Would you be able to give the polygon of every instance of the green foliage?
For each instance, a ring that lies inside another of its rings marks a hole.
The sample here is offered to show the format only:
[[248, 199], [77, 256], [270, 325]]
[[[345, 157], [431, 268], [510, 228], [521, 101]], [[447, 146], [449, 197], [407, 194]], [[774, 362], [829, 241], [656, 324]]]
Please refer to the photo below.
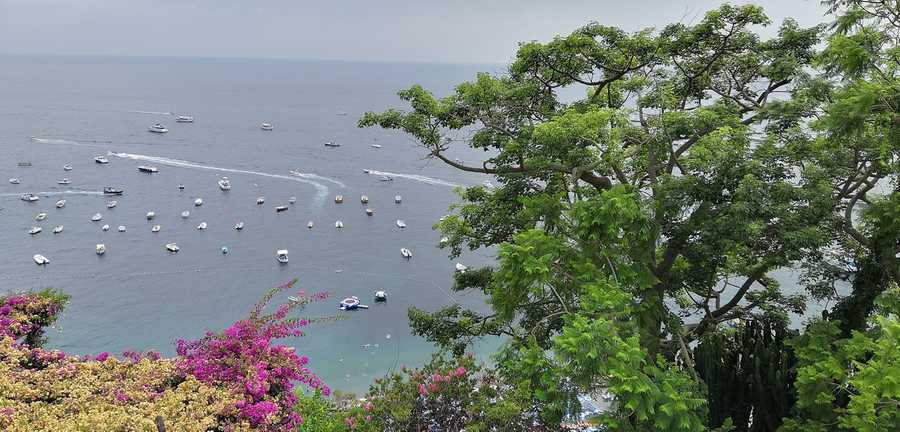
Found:
[[348, 415], [333, 403], [330, 399], [326, 399], [319, 391], [309, 394], [305, 394], [301, 391], [297, 391], [297, 403], [294, 410], [303, 417], [303, 423], [298, 431], [305, 432], [343, 432], [348, 429], [343, 419]]

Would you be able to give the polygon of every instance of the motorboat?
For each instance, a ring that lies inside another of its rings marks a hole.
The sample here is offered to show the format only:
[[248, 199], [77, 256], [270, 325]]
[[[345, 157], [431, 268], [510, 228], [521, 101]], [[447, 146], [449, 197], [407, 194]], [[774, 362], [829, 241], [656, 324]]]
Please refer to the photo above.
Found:
[[155, 218], [156, 215], [154, 211], [148, 211], [146, 215], [147, 220], [151, 220]]
[[335, 202], [339, 204], [343, 202], [343, 196], [341, 195], [337, 195], [334, 200]]
[[341, 111], [336, 114], [339, 116], [346, 116], [349, 114], [345, 111]]
[[379, 144], [371, 144], [371, 147], [374, 148], [379, 149], [383, 147]]
[[28, 193], [21, 195], [20, 198], [22, 201], [31, 202], [35, 202], [39, 200], [39, 197], [36, 195], [31, 193]]
[[223, 191], [227, 191], [231, 189], [231, 185], [229, 180], [228, 177], [222, 177], [217, 181], [219, 188]]
[[68, 178], [64, 178], [56, 182], [60, 185], [67, 185], [71, 184], [71, 182]]
[[405, 248], [401, 248], [400, 250], [401, 252], [401, 256], [404, 258], [409, 259], [412, 257], [412, 253], [409, 249]]
[[367, 204], [369, 202], [369, 198], [365, 195], [362, 195], [360, 199], [360, 202], [363, 204]]
[[117, 206], [117, 202], [116, 200], [112, 200], [108, 202], [107, 201], [106, 207], [109, 209], [111, 209]]
[[19, 167], [32, 167], [32, 163], [30, 162], [24, 161], [22, 162], [18, 162], [17, 165]]
[[351, 296], [342, 300], [339, 304], [339, 309], [347, 311], [351, 310], [362, 309], [368, 309], [368, 306], [360, 304], [359, 298], [355, 296]]
[[275, 213], [287, 211], [289, 207], [287, 206], [281, 205], [283, 206], [276, 206], [275, 208]]
[[149, 165], [141, 165], [137, 167], [138, 171], [146, 173], [156, 173], [159, 171], [158, 167]]
[[124, 192], [124, 190], [117, 188], [108, 186], [103, 188], [103, 194], [110, 195], [122, 195]]
[[202, 222], [197, 226], [197, 230], [204, 230], [207, 228], [207, 224], [206, 222]]
[[180, 115], [176, 117], [176, 122], [179, 123], [193, 123], [194, 121], [194, 117], [190, 115]]
[[151, 232], [153, 233], [157, 233], [161, 230], [161, 226], [159, 225], [155, 225], [151, 228]]
[[291, 196], [288, 201], [291, 205], [295, 204], [297, 199], [296, 198], [296, 197]]
[[124, 232], [126, 231], [126, 227], [123, 225], [121, 225], [117, 227], [117, 231], [120, 232]]
[[374, 300], [377, 302], [383, 302], [387, 301], [387, 295], [385, 291], [383, 291], [379, 290], [374, 293]]
[[97, 222], [98, 221], [102, 220], [103, 217], [102, 216], [100, 213], [96, 213], [91, 217], [91, 221]]
[[330, 141], [326, 141], [324, 144], [324, 146], [329, 147], [340, 147], [341, 145], [341, 144]]
[[265, 197], [263, 196], [261, 196], [257, 198], [256, 203], [257, 205], [261, 205], [265, 203]]
[[238, 230], [239, 231], [243, 229], [244, 227], [244, 222], [240, 221], [241, 222], [236, 223], [233, 227], [234, 230]]
[[200, 207], [198, 206], [202, 206], [203, 202], [204, 201], [200, 198], [198, 198], [194, 200], [194, 205]]
[[27, 232], [31, 235], [35, 235], [43, 231], [41, 227], [33, 227]]
[[168, 243], [170, 244], [166, 244], [165, 247], [168, 251], [175, 253], [179, 251], [180, 249], [177, 245], [176, 243]]
[[44, 256], [40, 254], [35, 254], [34, 256], [33, 254], [33, 259], [37, 265], [45, 265], [50, 263], [49, 259]]
[[335, 228], [340, 229], [342, 229], [344, 226], [343, 222], [339, 220], [335, 222]]
[[288, 263], [289, 259], [288, 258], [288, 250], [277, 250], [276, 253], [276, 259], [279, 263], [284, 264]]
[[271, 131], [274, 130], [274, 126], [270, 123], [264, 123], [260, 124], [260, 129], [267, 131]]
[[226, 246], [222, 246], [221, 249], [221, 253], [224, 254], [228, 254], [229, 250], [230, 249]]
[[307, 225], [308, 230], [309, 229], [312, 229], [314, 227], [314, 223], [313, 221], [309, 221]]
[[186, 210], [181, 213], [181, 217], [186, 219], [187, 218], [190, 216], [190, 212], [187, 210]]
[[108, 224], [104, 224], [101, 228], [101, 230], [105, 232], [109, 231], [110, 227]]
[[55, 234], [58, 234], [62, 232], [64, 228], [64, 226], [62, 225], [57, 225], [53, 230], [52, 232]]
[[63, 208], [66, 204], [66, 200], [64, 199], [60, 199], [62, 200], [57, 201], [55, 205], [57, 209], [58, 208]]
[[42, 212], [43, 213], [38, 213], [34, 218], [35, 221], [42, 221], [47, 218], [47, 214]]
[[96, 244], [95, 250], [97, 255], [102, 255], [106, 252], [106, 248], [105, 244]]
[[169, 131], [163, 124], [159, 123], [155, 123], [148, 128], [148, 131], [153, 133], [157, 133], [161, 134], [166, 133]]
[[456, 263], [455, 266], [455, 270], [458, 272], [463, 273], [467, 271], [468, 269], [468, 267], [460, 263]]
[[366, 211], [367, 216], [373, 216], [374, 214], [374, 210], [370, 208], [366, 208], [365, 213]]
[[379, 180], [383, 182], [389, 182], [394, 180], [394, 178], [390, 176], [384, 175], [386, 176], [382, 176]]
[[177, 186], [179, 190], [184, 190], [185, 188], [186, 187], [182, 184], [180, 184]]
[[17, 178], [10, 178], [9, 181], [10, 184], [14, 184], [15, 185], [20, 184], [20, 180]]
[[63, 167], [63, 168], [65, 171], [69, 171], [73, 170], [73, 169], [72, 165], [68, 164], [65, 164]]
[[109, 163], [109, 159], [106, 157], [101, 155], [99, 156], [94, 157], [94, 161], [99, 164], [107, 164]]
[[400, 204], [402, 200], [402, 199], [401, 195], [396, 195], [394, 198], [394, 200], [396, 204]]
[[398, 219], [396, 222], [397, 227], [402, 229], [407, 227], [406, 226], [405, 221]]

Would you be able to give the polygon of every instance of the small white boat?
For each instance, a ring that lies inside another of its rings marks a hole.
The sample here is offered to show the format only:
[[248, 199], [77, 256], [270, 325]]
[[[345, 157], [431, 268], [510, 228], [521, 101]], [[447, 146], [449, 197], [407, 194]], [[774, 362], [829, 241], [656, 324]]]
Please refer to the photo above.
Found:
[[342, 300], [339, 304], [339, 309], [347, 311], [351, 310], [362, 309], [368, 309], [368, 306], [360, 304], [359, 298], [355, 296], [351, 296]]
[[340, 229], [342, 229], [344, 226], [343, 222], [339, 220], [335, 222], [335, 228]]
[[15, 184], [13, 185], [20, 184], [20, 180], [17, 178], [10, 178], [9, 181], [10, 184]]
[[369, 198], [365, 195], [362, 195], [360, 199], [360, 202], [363, 204], [367, 204], [369, 202]]
[[293, 197], [290, 197], [288, 202], [292, 205], [295, 204], [297, 199], [296, 198], [296, 197], [291, 196]]
[[340, 147], [341, 145], [341, 144], [330, 141], [326, 141], [324, 144], [324, 146], [329, 147]]
[[231, 189], [231, 186], [230, 181], [227, 177], [223, 177], [219, 179], [217, 183], [219, 187], [222, 191], [227, 191]]
[[73, 169], [72, 165], [68, 164], [67, 164], [63, 166], [63, 169], [66, 171], [71, 171]]
[[102, 216], [100, 213], [96, 213], [91, 217], [91, 221], [97, 222], [98, 221], [102, 220]]
[[102, 255], [106, 252], [106, 248], [105, 244], [96, 244], [95, 250], [97, 255]]
[[109, 209], [111, 209], [117, 206], [117, 202], [116, 200], [112, 200], [112, 201], [107, 202], [106, 207]]
[[367, 216], [373, 216], [374, 214], [374, 210], [370, 208], [366, 208], [365, 213], [366, 211]]
[[58, 208], [63, 208], [66, 204], [66, 200], [64, 199], [60, 199], [62, 200], [57, 201], [55, 205], [57, 209]]
[[198, 198], [194, 200], [194, 205], [197, 206], [201, 206], [203, 204], [203, 200], [200, 198]]
[[401, 195], [396, 195], [394, 198], [394, 200], [396, 204], [400, 204], [402, 200], [402, 199]]
[[40, 254], [35, 254], [34, 256], [33, 254], [33, 259], [37, 265], [45, 265], [50, 263], [49, 259], [44, 256]]
[[153, 233], [157, 233], [161, 230], [161, 226], [159, 225], [155, 225], [151, 228], [151, 232]]
[[287, 206], [283, 206], [283, 205], [281, 206], [277, 206], [274, 208], [276, 213], [281, 212], [287, 211], [289, 207]]
[[343, 202], [343, 196], [341, 195], [337, 195], [334, 200], [335, 202], [339, 204]]
[[148, 129], [149, 132], [162, 134], [168, 132], [168, 130], [163, 124], [159, 123], [154, 123], [156, 124], [151, 125]]
[[404, 258], [409, 259], [412, 257], [412, 253], [409, 249], [405, 248], [401, 248], [400, 250], [401, 252], [401, 256]]
[[276, 259], [279, 263], [284, 264], [288, 263], [289, 259], [288, 258], [288, 250], [277, 250], [276, 253]]
[[98, 156], [94, 157], [94, 161], [99, 164], [107, 164], [109, 163], [109, 159], [107, 157], [100, 155], [102, 156]]
[[384, 175], [380, 179], [380, 181], [385, 182], [393, 181], [394, 179], [393, 177]]
[[62, 232], [64, 228], [64, 226], [63, 225], [59, 225], [55, 227], [52, 232], [55, 234], [58, 234]]
[[42, 221], [47, 218], [47, 214], [42, 212], [43, 213], [38, 213], [34, 218], [35, 221]]
[[268, 123], [263, 123], [261, 124], [260, 125], [260, 129], [267, 131], [271, 131], [275, 128], [274, 127], [272, 124]]
[[312, 229], [314, 227], [314, 223], [313, 221], [309, 221], [307, 225], [308, 230], [309, 229]]
[[406, 226], [405, 221], [398, 219], [396, 222], [397, 227], [402, 229], [407, 227]]
[[222, 246], [221, 249], [220, 248], [222, 254], [228, 254], [229, 250], [227, 246]]
[[197, 230], [204, 230], [207, 228], [207, 224], [206, 222], [202, 222], [197, 226]]
[[43, 228], [39, 227], [33, 227], [27, 232], [31, 235], [35, 235], [41, 232]]
[[456, 263], [455, 266], [455, 270], [458, 272], [463, 273], [467, 271], [468, 269], [468, 267], [460, 263]]
[[374, 294], [374, 300], [377, 302], [383, 302], [387, 301], [387, 295], [385, 291], [376, 291]]
[[104, 195], [122, 195], [124, 192], [124, 190], [117, 188], [108, 186], [103, 188], [103, 191], [102, 191]]
[[379, 149], [383, 147], [379, 144], [371, 144], [371, 147], [374, 148]]
[[186, 187], [182, 184], [180, 184], [177, 186], [179, 190], [184, 190], [185, 188]]
[[175, 253], [173, 252], [178, 252], [180, 249], [177, 245], [176, 243], [170, 243], [165, 245], [165, 248], [169, 251]]
[[68, 178], [64, 178], [56, 182], [60, 185], [67, 185], [71, 184], [71, 182]]
[[244, 222], [240, 221], [241, 222], [236, 223], [233, 227], [234, 230], [238, 230], [239, 231], [243, 229], [244, 227]]
[[21, 195], [20, 198], [22, 201], [31, 202], [35, 202], [39, 200], [39, 197], [36, 195], [31, 193], [28, 193]]
[[156, 173], [159, 171], [158, 167], [154, 166], [146, 165], [142, 165], [137, 167], [138, 171], [148, 173]]
[[148, 211], [146, 215], [147, 220], [151, 220], [155, 218], [156, 215], [154, 211]]
[[193, 123], [194, 121], [194, 117], [190, 115], [180, 115], [176, 117], [176, 122], [181, 123]]
[[257, 205], [261, 205], [265, 203], [265, 197], [263, 196], [261, 196], [257, 198], [256, 203]]
[[108, 224], [106, 224], [101, 227], [101, 230], [105, 232], [108, 231], [109, 231], [110, 227]]
[[126, 231], [126, 227], [123, 225], [121, 225], [117, 227], [118, 232], [124, 232]]
[[181, 213], [181, 217], [186, 219], [187, 218], [190, 216], [190, 212], [187, 210], [186, 210]]

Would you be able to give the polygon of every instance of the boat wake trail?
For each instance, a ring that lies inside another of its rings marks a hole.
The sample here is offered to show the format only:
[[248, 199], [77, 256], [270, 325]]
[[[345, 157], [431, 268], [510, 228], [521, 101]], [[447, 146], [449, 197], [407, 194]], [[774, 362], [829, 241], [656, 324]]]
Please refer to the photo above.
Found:
[[[87, 147], [108, 147], [107, 145], [86, 143], [68, 139], [50, 138], [31, 137], [31, 141], [42, 144], [59, 145], [67, 145]], [[103, 141], [95, 141], [93, 142], [103, 143]]]
[[130, 110], [126, 112], [138, 114], [159, 115], [168, 115], [170, 116], [174, 114], [170, 112], [148, 111], [134, 110]]
[[381, 176], [386, 176], [396, 178], [402, 178], [433, 185], [452, 187], [460, 187], [461, 185], [453, 182], [419, 175], [385, 172], [374, 170], [366, 170], [366, 174]]
[[316, 188], [316, 202], [321, 203], [328, 194], [328, 187], [318, 182], [301, 177], [268, 173], [256, 171], [228, 168], [201, 164], [193, 162], [162, 157], [125, 153], [118, 153], [109, 151], [108, 155], [120, 158], [151, 162], [162, 165], [193, 169], [197, 169], [250, 175], [294, 181], [311, 185]]
[[[47, 196], [70, 195], [90, 195], [101, 196], [103, 195], [102, 191], [73, 190], [64, 190], [60, 191], [46, 191], [36, 192], [33, 194], [40, 196]], [[0, 195], [0, 196], [7, 197], [17, 197], [23, 194], [19, 193], [4, 193]]]
[[330, 182], [342, 188], [346, 188], [346, 185], [342, 182], [338, 180], [331, 178], [312, 173], [305, 173], [295, 170], [290, 170], [289, 173], [294, 176], [302, 178], [319, 180], [322, 181]]

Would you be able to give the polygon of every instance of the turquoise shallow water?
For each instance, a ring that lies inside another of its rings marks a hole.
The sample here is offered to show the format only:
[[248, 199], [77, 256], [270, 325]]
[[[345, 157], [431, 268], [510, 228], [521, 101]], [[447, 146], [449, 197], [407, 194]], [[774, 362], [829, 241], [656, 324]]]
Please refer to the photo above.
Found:
[[[177, 337], [196, 337], [239, 320], [268, 288], [297, 276], [306, 291], [330, 290], [334, 300], [312, 305], [306, 312], [314, 316], [340, 315], [347, 319], [310, 327], [307, 337], [289, 342], [311, 358], [311, 366], [334, 388], [362, 392], [372, 379], [401, 364], [415, 365], [428, 357], [432, 346], [409, 334], [405, 310], [411, 305], [431, 309], [454, 302], [481, 308], [484, 301], [479, 295], [450, 292], [454, 263], [436, 245], [440, 235], [430, 228], [455, 200], [453, 186], [478, 184], [487, 179], [423, 160], [424, 153], [405, 135], [354, 126], [362, 112], [399, 106], [396, 91], [416, 82], [444, 94], [456, 83], [496, 66], [137, 58], [64, 57], [0, 57], [0, 243], [0, 291], [56, 287], [74, 296], [57, 327], [49, 332], [49, 346], [77, 354], [153, 349], [170, 356]], [[345, 296], [357, 295], [369, 304], [373, 290], [387, 290], [390, 300], [366, 311], [338, 312], [336, 302]], [[108, 210], [98, 191], [108, 184], [126, 189], [116, 208]], [[472, 267], [491, 262], [491, 253], [482, 251], [465, 255], [458, 260]], [[290, 264], [278, 265], [274, 258], [275, 249], [290, 249]], [[164, 122], [171, 131], [161, 136], [147, 132], [148, 125]], [[216, 178], [228, 175], [234, 187], [228, 193], [218, 190]], [[30, 260], [34, 253], [46, 254], [52, 264], [41, 269]], [[298, 200], [287, 212], [276, 214], [272, 209], [292, 196]], [[161, 172], [151, 175], [137, 173], [137, 164], [156, 164]], [[482, 154], [461, 148], [451, 156], [473, 161]], [[394, 182], [383, 182], [363, 169], [394, 173]], [[367, 195], [376, 216], [367, 218], [358, 197]], [[173, 114], [192, 113], [196, 123], [176, 124]], [[41, 201], [29, 204], [17, 198], [23, 192], [39, 193]], [[94, 164], [93, 156], [113, 152], [109, 165]], [[176, 256], [165, 252], [162, 245], [175, 241], [182, 249]], [[414, 250], [414, 258], [408, 262], [399, 257], [401, 246]], [[95, 243], [105, 243], [109, 251], [101, 258], [94, 254]], [[273, 132], [262, 132], [257, 125], [265, 120], [276, 125]], [[45, 230], [32, 238], [26, 231], [34, 224]], [[241, 233], [230, 228], [239, 219], [247, 224]], [[105, 216], [100, 224], [88, 220], [97, 211]], [[32, 221], [38, 212], [48, 212], [45, 222]], [[52, 206], [61, 197], [68, 201], [62, 210]], [[143, 216], [152, 209], [158, 215], [152, 223]], [[50, 230], [61, 223], [66, 229], [56, 236]], [[337, 218], [345, 223], [342, 232], [332, 227]], [[210, 226], [205, 232], [194, 229], [203, 220]], [[72, 179], [69, 186], [56, 185], [63, 176]], [[323, 147], [324, 140], [340, 143], [338, 148]], [[337, 193], [345, 196], [343, 205], [332, 202]], [[407, 229], [397, 229], [395, 219], [404, 219]], [[153, 223], [162, 225], [161, 233], [150, 233]], [[16, 167], [18, 161], [31, 161], [31, 168]], [[192, 211], [189, 220], [178, 217], [182, 210]], [[6, 183], [12, 176], [21, 179], [19, 186]], [[192, 206], [196, 197], [204, 198], [203, 207]], [[400, 206], [392, 202], [395, 194], [404, 196]], [[266, 205], [256, 206], [255, 199], [263, 194]], [[117, 225], [126, 225], [126, 233], [114, 232]], [[310, 219], [317, 224], [312, 231], [305, 227]], [[227, 256], [219, 252], [224, 244], [231, 250]], [[73, 164], [73, 171], [63, 172], [65, 163]], [[104, 222], [114, 229], [101, 233]]]

